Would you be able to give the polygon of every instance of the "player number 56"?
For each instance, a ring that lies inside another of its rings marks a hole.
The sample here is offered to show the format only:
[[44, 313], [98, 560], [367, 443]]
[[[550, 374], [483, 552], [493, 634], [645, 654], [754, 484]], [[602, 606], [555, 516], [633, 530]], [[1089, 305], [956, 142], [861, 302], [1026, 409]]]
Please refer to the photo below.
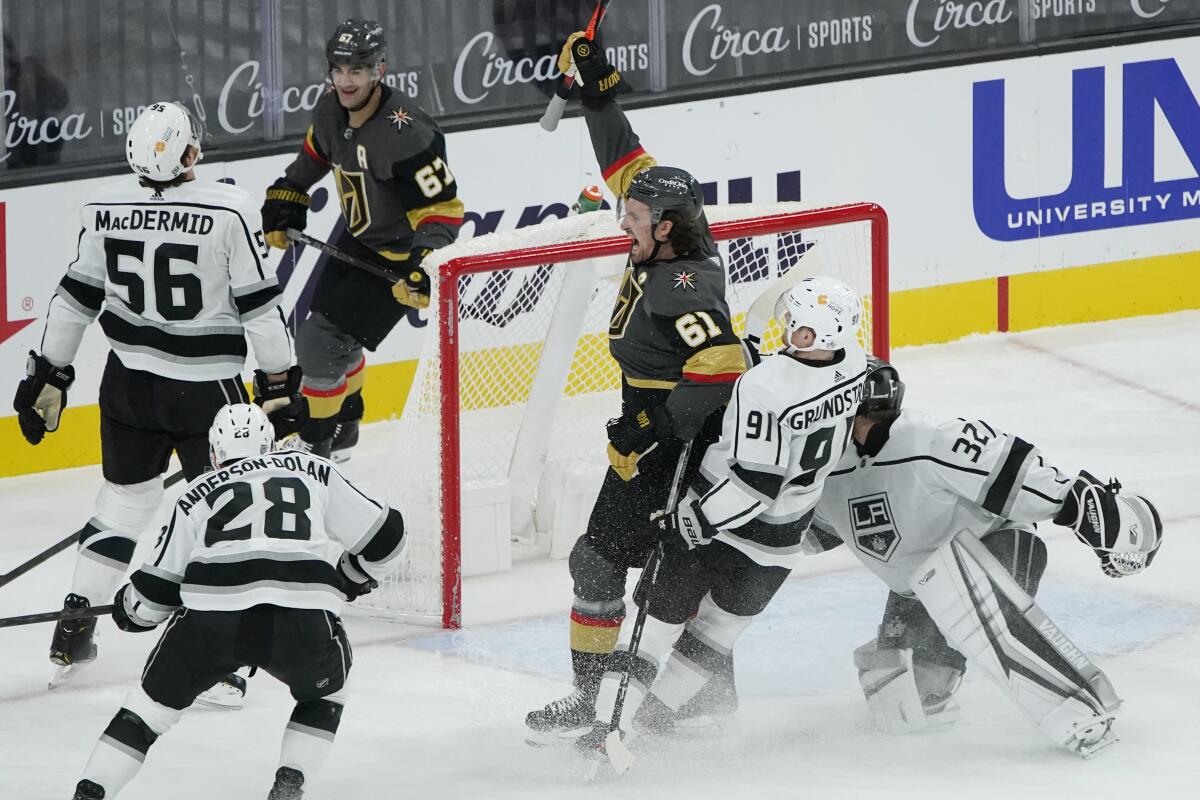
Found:
[[[441, 157], [436, 157], [432, 162], [416, 171], [414, 178], [424, 195], [429, 198], [433, 198], [440, 194], [445, 187], [453, 183], [455, 179], [448, 166]], [[442, 172], [440, 178], [438, 172]]]

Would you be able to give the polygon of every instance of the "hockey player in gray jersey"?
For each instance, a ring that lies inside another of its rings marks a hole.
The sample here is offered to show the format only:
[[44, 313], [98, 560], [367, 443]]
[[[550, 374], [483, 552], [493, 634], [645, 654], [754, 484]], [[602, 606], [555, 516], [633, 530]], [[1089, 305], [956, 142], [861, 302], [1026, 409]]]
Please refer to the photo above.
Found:
[[835, 279], [823, 276], [804, 279], [780, 300], [779, 320], [784, 332], [785, 350], [761, 360], [738, 380], [724, 416], [720, 440], [706, 451], [699, 471], [676, 510], [673, 529], [654, 583], [639, 600], [649, 606], [639, 650], [630, 663], [628, 630], [600, 687], [594, 729], [576, 742], [588, 754], [605, 749], [622, 672], [629, 668], [631, 679], [619, 727], [663, 733], [672, 731], [680, 713], [728, 659], [738, 638], [769, 602], [802, 554], [802, 541], [825, 482], [847, 444], [863, 389], [866, 356], [856, 340], [863, 311], [857, 294]]
[[1143, 497], [1120, 492], [1118, 482], [1102, 483], [1086, 472], [1069, 478], [1045, 460], [1034, 446], [978, 420], [937, 419], [901, 406], [904, 387], [894, 366], [873, 360], [863, 403], [854, 422], [854, 443], [828, 478], [805, 549], [819, 551], [843, 543], [891, 589], [877, 638], [855, 651], [855, 660], [873, 718], [882, 729], [900, 733], [952, 718], [953, 696], [968, 661], [984, 671], [1054, 742], [1087, 757], [1114, 741], [1111, 725], [1120, 703], [1106, 676], [1041, 612], [1032, 599], [1047, 563], [1047, 548], [1035, 532], [1035, 522], [1050, 520], [1069, 527], [1096, 553], [1106, 574], [1117, 577], [1137, 572], [1150, 563], [1161, 544], [1162, 525], [1154, 506]]
[[[73, 363], [86, 328], [98, 317], [111, 348], [99, 391], [100, 429], [104, 483], [97, 498], [95, 514], [83, 528], [67, 608], [82, 608], [108, 600], [132, 558], [138, 535], [152, 520], [163, 498], [162, 475], [174, 450], [189, 481], [208, 469], [207, 425], [218, 408], [246, 397], [240, 375], [247, 356], [247, 335], [259, 365], [254, 377], [255, 396], [275, 419], [299, 412], [299, 372], [292, 365], [292, 346], [279, 305], [281, 294], [273, 268], [267, 264], [258, 211], [247, 192], [228, 184], [197, 180], [192, 166], [200, 159], [199, 129], [183, 106], [163, 101], [151, 104], [128, 131], [126, 156], [135, 175], [112, 181], [83, 207], [77, 254], [50, 301], [40, 354], [32, 351], [14, 402], [23, 434], [34, 446], [57, 427], [74, 374]], [[52, 687], [77, 665], [96, 658], [92, 619], [58, 623], [49, 652], [56, 669]]]
[[[209, 435], [214, 471], [189, 483], [176, 503], [154, 553], [115, 596], [113, 617], [119, 627], [130, 632], [149, 631], [170, 620], [157, 646], [151, 652], [139, 686], [131, 691], [97, 743], [76, 788], [75, 800], [112, 800], [140, 768], [151, 745], [180, 719], [200, 691], [228, 671], [244, 666], [259, 667], [288, 686], [296, 703], [284, 732], [280, 760], [270, 800], [298, 800], [328, 754], [342, 714], [353, 653], [338, 615], [344, 602], [370, 591], [401, 558], [406, 542], [400, 513], [363, 495], [327, 460], [295, 450], [275, 451], [272, 427], [258, 407], [240, 403], [218, 411]], [[335, 566], [325, 555], [331, 543], [345, 548]]]

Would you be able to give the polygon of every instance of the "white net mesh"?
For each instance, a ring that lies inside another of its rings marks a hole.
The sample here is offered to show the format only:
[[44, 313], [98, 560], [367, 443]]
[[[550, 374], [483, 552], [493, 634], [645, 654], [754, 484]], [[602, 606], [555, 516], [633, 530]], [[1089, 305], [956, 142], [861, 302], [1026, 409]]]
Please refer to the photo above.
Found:
[[[591, 258], [592, 244], [618, 236], [617, 251], [628, 249], [611, 211], [598, 211], [505, 233], [477, 237], [439, 250], [425, 262], [432, 275], [446, 263], [456, 266], [482, 255], [493, 268], [457, 278], [458, 312], [452, 321], [431, 312], [430, 328], [398, 431], [405, 473], [389, 502], [404, 513], [409, 545], [405, 564], [377, 590], [359, 602], [377, 613], [455, 623], [457, 599], [458, 541], [453, 515], [445, 519], [441, 500], [453, 481], [465, 492], [499, 492], [512, 496], [514, 534], [526, 534], [536, 505], [536, 469], [544, 464], [573, 460], [605, 464], [605, 420], [620, 413], [619, 370], [608, 352], [607, 329], [625, 264], [625, 255]], [[705, 209], [727, 266], [727, 297], [739, 334], [748, 308], [767, 286], [812, 248], [821, 255], [821, 272], [839, 277], [862, 295], [866, 312], [859, 339], [871, 349], [875, 304], [887, 301], [873, 296], [871, 222], [830, 222], [841, 206], [818, 210], [794, 202], [781, 204], [712, 206]], [[450, 428], [443, 411], [442, 343], [451, 343], [457, 354], [460, 457], [456, 468], [440, 469], [441, 450]], [[722, 239], [722, 223], [801, 212], [785, 231]], [[553, 246], [555, 263], [521, 267], [495, 266], [546, 246]], [[773, 323], [764, 339], [764, 352], [779, 347], [778, 329]], [[440, 307], [436, 286], [431, 311]]]

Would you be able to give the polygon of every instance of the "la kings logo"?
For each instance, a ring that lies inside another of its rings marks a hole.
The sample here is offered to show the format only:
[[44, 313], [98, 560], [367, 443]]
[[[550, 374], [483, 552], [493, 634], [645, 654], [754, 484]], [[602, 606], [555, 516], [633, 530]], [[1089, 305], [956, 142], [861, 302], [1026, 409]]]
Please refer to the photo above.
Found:
[[861, 551], [878, 560], [886, 562], [890, 559], [901, 539], [900, 535], [894, 524], [893, 517], [886, 493], [878, 493], [861, 497], [853, 498], [848, 501], [855, 546]]

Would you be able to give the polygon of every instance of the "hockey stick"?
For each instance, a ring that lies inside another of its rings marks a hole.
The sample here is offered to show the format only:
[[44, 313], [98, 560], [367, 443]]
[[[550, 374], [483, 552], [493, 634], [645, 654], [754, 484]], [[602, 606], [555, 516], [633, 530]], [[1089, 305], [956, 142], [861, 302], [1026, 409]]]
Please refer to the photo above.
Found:
[[785, 273], [777, 278], [755, 299], [746, 313], [745, 328], [742, 343], [749, 368], [761, 362], [760, 346], [767, 327], [774, 316], [779, 299], [790, 289], [807, 277], [825, 274], [825, 264], [822, 251], [814, 246], [809, 248], [801, 258]]
[[333, 245], [310, 236], [297, 229], [290, 228], [285, 232], [289, 240], [312, 247], [342, 262], [367, 272], [388, 282], [394, 284], [401, 280], [401, 276], [391, 271], [365, 260], [352, 255]]
[[639, 588], [645, 585], [628, 648], [628, 659], [616, 697], [609, 733], [605, 741], [605, 751], [611, 764], [618, 775], [624, 774], [632, 765], [635, 759], [621, 738], [619, 724], [632, 674], [634, 660], [637, 654], [648, 614], [650, 594], [655, 585], [664, 555], [666, 535], [671, 535], [668, 529], [670, 517], [677, 507], [686, 468], [694, 442], [689, 440], [685, 445], [680, 455], [671, 484], [665, 510], [657, 517], [662, 534], [644, 569]]
[[[573, 64], [571, 69], [563, 76], [563, 80], [557, 88], [539, 122], [542, 128], [549, 132], [555, 131], [564, 112], [567, 101], [576, 78], [577, 72]], [[596, 30], [599, 26], [605, 15], [610, 0], [598, 0], [595, 10], [585, 31], [586, 38], [593, 39]]]
[[113, 604], [99, 606], [81, 609], [64, 609], [56, 611], [4, 618], [0, 618], [0, 628], [47, 622], [103, 616], [110, 614], [114, 608]]
[[50, 558], [78, 541], [80, 532], [76, 531], [12, 570], [0, 576], [0, 588], [18, 577], [19, 577]]

